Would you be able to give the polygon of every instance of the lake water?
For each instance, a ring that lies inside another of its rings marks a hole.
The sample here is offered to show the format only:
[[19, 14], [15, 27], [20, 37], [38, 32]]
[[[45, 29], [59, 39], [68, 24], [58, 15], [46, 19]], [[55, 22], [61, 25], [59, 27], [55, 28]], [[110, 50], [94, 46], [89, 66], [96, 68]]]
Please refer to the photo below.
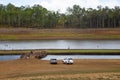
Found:
[[41, 60], [50, 60], [51, 58], [55, 58], [59, 60], [61, 60], [65, 58], [69, 58], [78, 59], [120, 59], [120, 55], [47, 55], [46, 57]]
[[11, 60], [19, 59], [20, 57], [20, 55], [0, 55], [0, 61]]
[[[55, 58], [59, 60], [61, 60], [67, 57], [68, 58], [69, 57], [75, 59], [120, 59], [120, 55], [48, 55], [44, 58], [41, 59], [44, 60], [50, 60], [51, 58]], [[0, 54], [0, 61], [11, 60], [19, 59], [20, 57], [20, 55], [7, 55], [1, 56]]]
[[41, 40], [37, 41], [0, 41], [0, 50], [12, 50], [27, 49], [69, 49], [67, 48], [72, 49], [120, 49], [120, 40]]

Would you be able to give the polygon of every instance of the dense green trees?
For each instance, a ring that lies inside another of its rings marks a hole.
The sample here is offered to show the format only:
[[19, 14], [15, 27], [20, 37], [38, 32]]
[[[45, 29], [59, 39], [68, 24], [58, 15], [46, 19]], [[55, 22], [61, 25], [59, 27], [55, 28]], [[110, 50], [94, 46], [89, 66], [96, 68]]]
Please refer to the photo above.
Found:
[[115, 6], [117, 7], [111, 9], [107, 7], [103, 8], [101, 7], [103, 6], [98, 6], [98, 7], [97, 9], [87, 8], [89, 9], [81, 8], [77, 5], [74, 5], [73, 8], [68, 8], [68, 13], [70, 14], [66, 16], [72, 16], [66, 20], [68, 21], [67, 24], [68, 22], [70, 27], [71, 26], [79, 28], [115, 28], [120, 27], [120, 8], [119, 6]]
[[43, 7], [39, 5], [35, 5], [31, 7], [29, 6], [25, 6], [17, 7], [12, 4], [8, 4], [7, 6], [0, 4], [0, 27], [24, 27], [41, 28], [116, 28], [120, 27], [120, 7], [118, 6], [117, 6], [113, 8], [98, 6], [97, 9], [87, 8], [89, 9], [82, 8], [78, 5], [74, 5], [71, 9], [70, 7], [68, 8], [66, 13], [62, 14], [57, 11], [50, 11]]
[[31, 7], [29, 6], [25, 6], [17, 7], [13, 6], [15, 5], [9, 4], [6, 6], [5, 6], [1, 4], [0, 5], [0, 26], [3, 27], [3, 26], [10, 27], [26, 27], [41, 28], [55, 28], [57, 26], [58, 16], [57, 18], [58, 14], [59, 13], [55, 12], [49, 11], [45, 8], [43, 8], [43, 7], [39, 5], [35, 5]]

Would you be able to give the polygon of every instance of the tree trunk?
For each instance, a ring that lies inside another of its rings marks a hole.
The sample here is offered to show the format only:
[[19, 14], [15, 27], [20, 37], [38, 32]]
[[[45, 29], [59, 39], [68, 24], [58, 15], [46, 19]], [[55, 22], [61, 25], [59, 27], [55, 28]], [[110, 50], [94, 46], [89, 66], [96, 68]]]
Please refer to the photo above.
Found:
[[115, 29], [116, 26], [116, 22], [114, 17], [114, 19], [113, 24]]
[[104, 28], [104, 17], [102, 20], [102, 28]]

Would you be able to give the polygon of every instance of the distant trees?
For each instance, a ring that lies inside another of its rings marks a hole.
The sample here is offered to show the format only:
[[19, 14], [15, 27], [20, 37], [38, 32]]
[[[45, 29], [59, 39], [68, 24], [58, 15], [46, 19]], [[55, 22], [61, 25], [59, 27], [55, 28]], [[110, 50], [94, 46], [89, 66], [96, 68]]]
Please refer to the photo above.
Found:
[[49, 11], [45, 8], [39, 5], [35, 5], [31, 7], [29, 6], [25, 6], [17, 7], [10, 3], [9, 4], [5, 6], [6, 5], [0, 4], [0, 27], [24, 27], [41, 28], [116, 28], [120, 27], [120, 7], [118, 6], [116, 6], [113, 8], [98, 6], [97, 9], [87, 8], [89, 9], [82, 8], [78, 5], [74, 5], [71, 9], [70, 6], [67, 10], [66, 14], [64, 13], [62, 13], [62, 14], [57, 11]]
[[117, 6], [114, 8], [110, 9], [110, 8], [106, 6], [105, 8], [102, 8], [102, 6], [98, 6], [98, 7], [97, 9], [87, 8], [89, 9], [82, 8], [78, 5], [74, 5], [73, 8], [68, 8], [68, 10], [67, 10], [69, 14], [65, 16], [70, 17], [68, 18], [67, 19], [67, 20], [69, 24], [65, 25], [68, 26], [66, 25], [72, 26], [78, 28], [116, 28], [120, 27], [120, 7], [118, 6]]
[[7, 4], [9, 5], [5, 6], [1, 4], [0, 5], [0, 25], [1, 27], [5, 26], [10, 27], [25, 27], [40, 28], [55, 28], [57, 26], [58, 22], [58, 12], [49, 11], [45, 8], [43, 8], [43, 7], [39, 5], [35, 5], [31, 7], [30, 6], [26, 6], [16, 7], [12, 4]]

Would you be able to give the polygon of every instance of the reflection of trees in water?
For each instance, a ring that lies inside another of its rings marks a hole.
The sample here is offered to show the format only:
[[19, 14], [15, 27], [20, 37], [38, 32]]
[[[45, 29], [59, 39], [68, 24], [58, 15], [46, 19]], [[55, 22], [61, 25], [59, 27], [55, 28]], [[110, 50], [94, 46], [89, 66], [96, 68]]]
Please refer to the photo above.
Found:
[[5, 44], [6, 47], [8, 47], [8, 44]]
[[97, 48], [99, 48], [99, 45], [97, 45]]
[[34, 41], [27, 41], [29, 42], [25, 41], [17, 41], [19, 42], [14, 41], [10, 42], [12, 41], [8, 42], [10, 41], [6, 42], [2, 42], [1, 40], [0, 45], [0, 50], [8, 50], [6, 49], [13, 50], [19, 50], [24, 49], [22, 50], [31, 49], [120, 49], [120, 41], [118, 40], [119, 41], [114, 40], [110, 41], [111, 40], [90, 40], [92, 41], [88, 40], [83, 40], [85, 41], [81, 40], [61, 40], [63, 41], [59, 40], [52, 40], [48, 42], [49, 41], [43, 40], [45, 41], [36, 41], [38, 42]]
[[11, 46], [7, 44], [4, 45], [6, 50], [9, 50], [7, 49], [12, 50], [13, 50]]

